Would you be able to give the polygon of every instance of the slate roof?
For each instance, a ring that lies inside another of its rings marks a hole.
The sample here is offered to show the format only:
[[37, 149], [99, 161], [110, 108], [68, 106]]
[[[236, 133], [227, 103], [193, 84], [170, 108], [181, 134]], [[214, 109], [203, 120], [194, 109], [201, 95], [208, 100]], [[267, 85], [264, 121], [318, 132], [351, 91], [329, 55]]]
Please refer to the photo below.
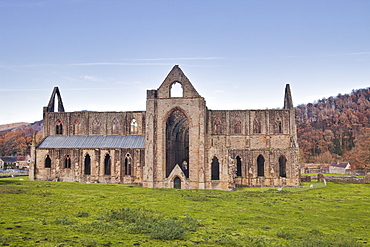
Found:
[[37, 148], [43, 148], [47, 149], [54, 148], [145, 148], [145, 136], [48, 136]]
[[340, 163], [334, 162], [329, 166], [335, 167], [346, 168], [349, 163]]
[[17, 156], [1, 156], [0, 159], [4, 161], [6, 163], [15, 163], [17, 160]]

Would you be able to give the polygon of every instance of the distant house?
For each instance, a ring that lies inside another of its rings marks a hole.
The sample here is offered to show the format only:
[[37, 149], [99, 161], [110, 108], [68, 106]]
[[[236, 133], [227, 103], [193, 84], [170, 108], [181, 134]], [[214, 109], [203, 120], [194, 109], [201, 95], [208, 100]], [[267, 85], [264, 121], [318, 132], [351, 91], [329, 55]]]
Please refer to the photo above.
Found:
[[31, 160], [29, 155], [27, 156], [1, 156], [0, 159], [0, 169], [4, 170], [8, 168], [16, 169], [29, 168], [29, 165]]
[[329, 167], [329, 173], [334, 174], [351, 174], [351, 165], [348, 163], [343, 163], [333, 162]]
[[0, 157], [0, 169], [6, 169], [8, 167], [15, 167], [16, 163], [17, 156], [16, 158], [16, 156], [4, 156]]

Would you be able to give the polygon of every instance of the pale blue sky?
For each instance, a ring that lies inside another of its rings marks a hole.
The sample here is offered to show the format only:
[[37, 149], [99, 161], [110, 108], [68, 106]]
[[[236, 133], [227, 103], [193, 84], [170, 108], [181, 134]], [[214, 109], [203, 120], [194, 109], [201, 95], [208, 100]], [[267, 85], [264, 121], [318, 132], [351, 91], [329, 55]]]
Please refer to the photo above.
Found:
[[59, 86], [66, 111], [92, 110], [99, 111], [120, 111], [145, 110], [146, 90], [158, 88], [174, 65], [178, 64], [205, 100], [209, 109], [261, 109], [282, 107], [285, 83], [291, 84], [294, 105], [300, 104], [370, 86], [370, 0], [326, 1], [306, 0], [302, 1], [256, 0], [243, 1], [191, 0], [154, 0], [150, 1], [84, 0], [0, 0], [0, 124], [24, 121], [31, 122], [42, 119], [42, 107], [47, 105], [54, 86]]

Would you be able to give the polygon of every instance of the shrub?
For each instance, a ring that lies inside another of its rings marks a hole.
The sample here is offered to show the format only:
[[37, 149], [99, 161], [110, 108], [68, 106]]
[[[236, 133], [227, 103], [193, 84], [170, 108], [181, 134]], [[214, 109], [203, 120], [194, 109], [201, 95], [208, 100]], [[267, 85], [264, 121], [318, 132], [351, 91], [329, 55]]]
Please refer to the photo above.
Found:
[[89, 215], [89, 213], [88, 212], [80, 211], [79, 211], [76, 216], [77, 217], [88, 217]]
[[70, 225], [73, 223], [65, 217], [61, 217], [63, 218], [55, 218], [54, 222], [53, 223], [55, 224], [66, 225]]
[[185, 229], [182, 225], [181, 222], [173, 220], [163, 220], [163, 221], [154, 225], [151, 229], [149, 235], [151, 238], [165, 240], [169, 240], [180, 239], [178, 240], [184, 239], [185, 233]]
[[293, 239], [295, 235], [294, 233], [286, 231], [281, 231], [277, 233], [277, 237], [282, 238], [288, 240]]

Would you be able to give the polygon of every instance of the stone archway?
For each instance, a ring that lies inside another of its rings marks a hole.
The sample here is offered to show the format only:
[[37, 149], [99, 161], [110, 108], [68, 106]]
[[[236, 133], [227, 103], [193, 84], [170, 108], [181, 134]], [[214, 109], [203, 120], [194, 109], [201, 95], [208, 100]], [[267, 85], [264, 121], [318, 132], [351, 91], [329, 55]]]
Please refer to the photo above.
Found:
[[174, 179], [174, 188], [177, 189], [181, 189], [181, 179], [180, 178], [176, 176]]
[[189, 125], [186, 117], [184, 113], [177, 109], [172, 112], [168, 118], [166, 122], [166, 177], [168, 177], [175, 166], [178, 165], [182, 170], [187, 178], [189, 177]]

